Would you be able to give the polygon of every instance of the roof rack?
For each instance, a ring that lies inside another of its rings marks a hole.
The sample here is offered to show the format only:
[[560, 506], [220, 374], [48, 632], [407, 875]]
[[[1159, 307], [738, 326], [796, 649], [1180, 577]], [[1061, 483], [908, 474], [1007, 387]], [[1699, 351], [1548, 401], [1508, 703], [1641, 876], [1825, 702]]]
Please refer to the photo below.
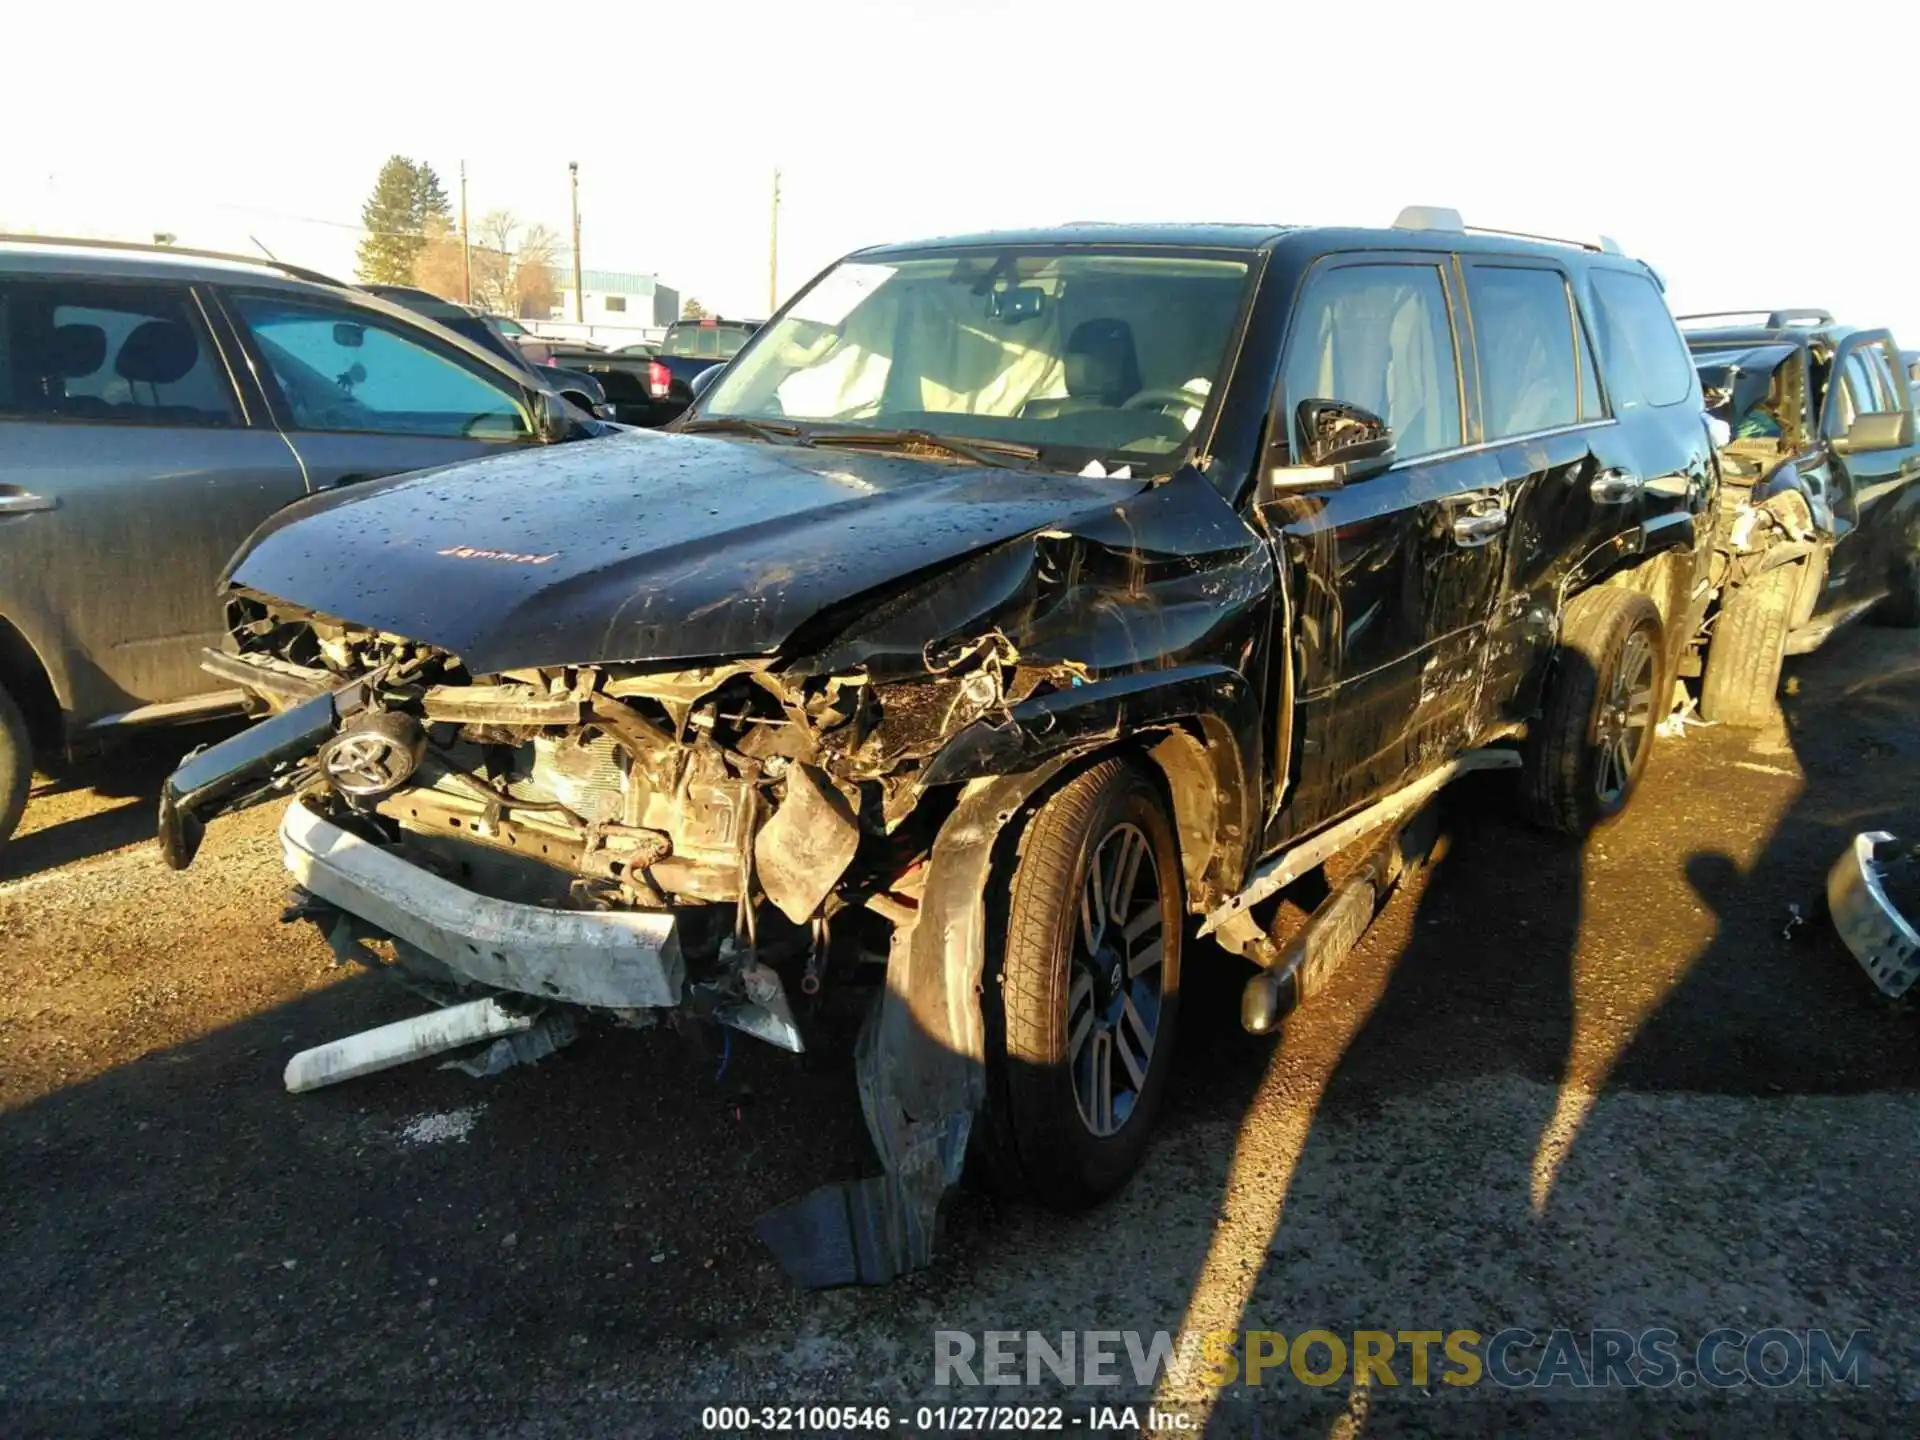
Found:
[[1466, 225], [1459, 211], [1448, 207], [1410, 206], [1402, 208], [1392, 228], [1465, 234], [1470, 233], [1501, 236], [1571, 246], [1596, 253], [1623, 254], [1621, 247], [1612, 237], [1602, 235], [1590, 241], [1491, 227]]
[[1765, 316], [1764, 329], [1780, 329], [1799, 327], [1813, 327], [1836, 324], [1834, 316], [1826, 310], [1814, 308], [1795, 308], [1768, 310], [1757, 308], [1695, 313], [1675, 317], [1679, 323], [1727, 319], [1739, 316]]
[[251, 265], [276, 270], [293, 278], [337, 288], [353, 288], [340, 280], [313, 270], [279, 261], [269, 256], [263, 258], [218, 251], [145, 242], [74, 237], [0, 233], [0, 241], [81, 249], [98, 249], [214, 260]]

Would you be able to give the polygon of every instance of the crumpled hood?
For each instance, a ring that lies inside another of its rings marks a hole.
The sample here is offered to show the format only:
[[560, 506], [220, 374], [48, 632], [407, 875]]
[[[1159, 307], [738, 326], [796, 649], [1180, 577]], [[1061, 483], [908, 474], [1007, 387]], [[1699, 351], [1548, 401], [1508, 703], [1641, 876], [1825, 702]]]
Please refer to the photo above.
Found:
[[806, 620], [866, 592], [1035, 529], [1110, 505], [1142, 488], [1100, 480], [854, 452], [638, 432], [610, 438], [516, 452], [313, 497], [281, 512], [257, 532], [229, 569], [229, 582], [333, 617], [428, 643], [460, 656], [475, 675], [537, 665], [690, 660], [774, 653]]

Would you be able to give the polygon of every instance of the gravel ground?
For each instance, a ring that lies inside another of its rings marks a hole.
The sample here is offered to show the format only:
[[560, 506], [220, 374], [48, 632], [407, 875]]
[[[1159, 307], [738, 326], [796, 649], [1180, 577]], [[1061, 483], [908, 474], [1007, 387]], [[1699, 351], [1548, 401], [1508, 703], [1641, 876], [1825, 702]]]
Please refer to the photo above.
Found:
[[[194, 869], [174, 876], [140, 843], [168, 757], [160, 740], [42, 787], [0, 881], [0, 1421], [10, 1433], [673, 1434], [701, 1428], [688, 1403], [1059, 1401], [1070, 1431], [1099, 1418], [1089, 1407], [1158, 1399], [1216, 1435], [1454, 1431], [1908, 1433], [1919, 1392], [1920, 1030], [1914, 1007], [1886, 1005], [1819, 919], [1785, 939], [1789, 904], [1808, 902], [1847, 837], [1875, 825], [1920, 838], [1920, 643], [1907, 633], [1860, 628], [1791, 668], [1781, 724], [1755, 736], [1700, 728], [1661, 746], [1633, 811], [1582, 848], [1547, 840], [1510, 822], [1491, 780], [1453, 796], [1447, 857], [1400, 892], [1330, 988], [1266, 1042], [1237, 1029], [1238, 962], [1195, 950], [1169, 1107], [1141, 1180], [1099, 1212], [1065, 1218], [964, 1194], [939, 1267], [878, 1292], [794, 1293], [750, 1236], [760, 1210], [868, 1164], [849, 1069], [737, 1045], [723, 1077], [707, 1043], [669, 1031], [590, 1038], [541, 1067], [483, 1083], [423, 1066], [290, 1098], [278, 1078], [292, 1051], [418, 1009], [379, 979], [336, 969], [310, 928], [277, 923], [285, 886], [267, 809], [216, 823]], [[1214, 1393], [1190, 1367], [1149, 1386], [934, 1389], [933, 1331], [1476, 1330], [1673, 1329], [1682, 1352], [1719, 1327], [1870, 1330], [1866, 1390], [1672, 1387], [1635, 1394], [1412, 1385], [1306, 1387], [1289, 1376]]]

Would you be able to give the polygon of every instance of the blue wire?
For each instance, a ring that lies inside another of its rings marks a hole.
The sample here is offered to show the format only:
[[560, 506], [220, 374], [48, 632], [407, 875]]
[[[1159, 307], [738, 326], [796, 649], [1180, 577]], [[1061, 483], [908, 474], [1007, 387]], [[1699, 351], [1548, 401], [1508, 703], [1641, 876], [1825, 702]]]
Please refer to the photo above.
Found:
[[731, 1051], [731, 1030], [723, 1027], [722, 1032], [723, 1047], [720, 1062], [714, 1078], [714, 1083], [719, 1084], [724, 1076], [730, 1061]]

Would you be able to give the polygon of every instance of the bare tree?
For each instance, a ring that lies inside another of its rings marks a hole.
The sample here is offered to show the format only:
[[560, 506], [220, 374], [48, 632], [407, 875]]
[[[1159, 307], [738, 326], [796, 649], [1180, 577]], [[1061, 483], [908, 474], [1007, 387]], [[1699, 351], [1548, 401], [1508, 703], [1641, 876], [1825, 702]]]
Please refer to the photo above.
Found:
[[511, 287], [516, 307], [515, 313], [543, 318], [560, 302], [555, 270], [561, 250], [559, 235], [547, 226], [536, 223], [529, 226], [521, 238], [514, 257]]
[[445, 299], [456, 301], [464, 299], [465, 283], [463, 257], [459, 234], [448, 222], [436, 219], [428, 221], [424, 229], [424, 245], [414, 263], [413, 284]]
[[562, 246], [556, 232], [542, 223], [525, 225], [509, 211], [495, 210], [483, 215], [472, 231], [473, 302], [495, 313], [544, 318], [559, 301], [555, 270]]

